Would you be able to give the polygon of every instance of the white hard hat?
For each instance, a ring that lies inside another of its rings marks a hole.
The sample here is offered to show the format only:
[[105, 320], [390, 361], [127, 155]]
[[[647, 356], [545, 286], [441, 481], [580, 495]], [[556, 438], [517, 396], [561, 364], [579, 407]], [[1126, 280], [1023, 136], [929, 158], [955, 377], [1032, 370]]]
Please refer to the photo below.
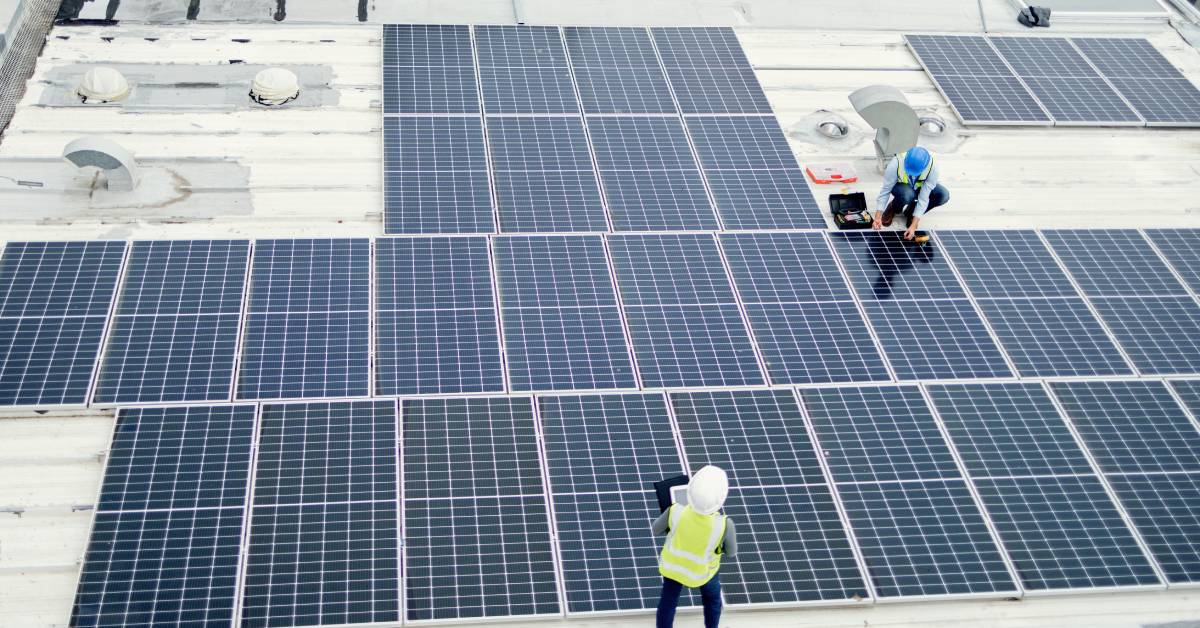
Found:
[[720, 468], [708, 464], [695, 473], [688, 486], [688, 503], [698, 514], [707, 515], [717, 512], [723, 505], [728, 494], [729, 487], [727, 473]]

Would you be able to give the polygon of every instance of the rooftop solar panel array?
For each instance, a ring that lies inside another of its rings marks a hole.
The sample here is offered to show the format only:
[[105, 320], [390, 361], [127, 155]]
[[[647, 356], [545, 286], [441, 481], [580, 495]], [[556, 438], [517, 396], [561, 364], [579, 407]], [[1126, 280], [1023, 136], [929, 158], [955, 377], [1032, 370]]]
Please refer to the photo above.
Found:
[[908, 44], [965, 124], [1048, 124], [1118, 126], [1129, 125], [1200, 126], [1200, 91], [1145, 39], [932, 35], [905, 35]]
[[384, 113], [385, 225], [387, 233], [452, 233], [695, 230], [825, 227], [820, 211], [733, 31], [727, 28], [670, 28], [509, 26], [443, 27], [389, 25], [384, 29], [385, 99]]

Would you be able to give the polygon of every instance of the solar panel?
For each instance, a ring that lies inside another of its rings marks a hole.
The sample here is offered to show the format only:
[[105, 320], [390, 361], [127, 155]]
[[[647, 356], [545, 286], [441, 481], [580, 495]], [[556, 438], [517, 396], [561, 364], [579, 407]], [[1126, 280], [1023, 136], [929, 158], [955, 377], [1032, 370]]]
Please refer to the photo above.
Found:
[[434, 113], [446, 114], [479, 112], [479, 100], [469, 27], [449, 25], [385, 25], [383, 38], [384, 76], [384, 114]]
[[692, 67], [697, 68], [720, 67], [751, 67], [748, 60], [733, 29], [728, 27], [659, 27], [651, 29], [656, 46], [664, 64], [668, 67]]
[[932, 385], [927, 389], [950, 438], [958, 452], [968, 473], [973, 477], [1008, 477], [1042, 475], [1070, 475], [1091, 473], [1091, 467], [1047, 393], [1038, 383], [999, 383], [995, 384]]
[[1200, 510], [1196, 506], [1200, 501], [1200, 474], [1147, 474], [1143, 475], [1111, 475], [1108, 479], [1122, 504], [1171, 584], [1200, 582]]
[[649, 387], [759, 385], [764, 383], [749, 335], [736, 305], [667, 305], [627, 307], [625, 311], [637, 361], [645, 385]]
[[882, 381], [890, 379], [886, 366], [861, 315], [852, 301], [810, 303], [746, 304], [746, 312], [772, 382], [793, 384], [816, 383]]
[[1148, 123], [1195, 125], [1200, 122], [1200, 91], [1147, 40], [1130, 38], [1073, 38], [1073, 42], [1133, 105]]
[[95, 394], [95, 401], [103, 403], [182, 401], [218, 401], [230, 399], [242, 300], [249, 256], [249, 241], [151, 241], [133, 243], [125, 282]]
[[1102, 38], [1087, 37], [1083, 38], [1072, 38], [1072, 42], [1084, 53], [1103, 75], [1110, 77], [1139, 77], [1165, 79], [1181, 77], [1180, 72], [1163, 57], [1148, 40], [1141, 38]]
[[720, 66], [694, 67], [666, 65], [666, 73], [682, 114], [772, 114], [772, 109], [753, 69], [746, 67], [724, 67]]
[[736, 303], [734, 293], [720, 256], [716, 240], [709, 234], [697, 234], [673, 235], [624, 235], [610, 236], [608, 240], [618, 283], [625, 306]]
[[443, 117], [385, 117], [384, 122], [384, 172], [385, 232], [390, 233], [465, 233], [494, 231], [492, 203], [481, 120], [477, 118]]
[[1152, 229], [1145, 232], [1147, 236], [1170, 263], [1174, 270], [1181, 275], [1193, 292], [1200, 293], [1200, 229]]
[[405, 500], [464, 498], [492, 495], [542, 495], [542, 483], [532, 406], [529, 398], [452, 398], [406, 400], [402, 403], [404, 482]]
[[812, 389], [801, 390], [801, 395], [810, 417], [818, 440], [835, 482], [880, 482], [914, 480], [952, 479], [960, 476], [952, 456], [918, 388], [914, 386]]
[[[937, 242], [952, 261], [972, 294], [978, 298], [1001, 297], [1039, 297], [1076, 296], [1077, 292], [1064, 272], [1060, 269], [1051, 253], [1042, 242], [1035, 231], [1029, 230], [938, 230]], [[939, 270], [937, 274], [944, 277], [943, 271]]]
[[394, 403], [390, 401], [347, 402], [263, 405], [258, 449], [258, 460], [255, 484], [255, 506], [307, 503], [395, 500], [397, 495], [396, 462], [396, 424]]
[[376, 393], [384, 395], [434, 393], [459, 393], [503, 391], [504, 380], [487, 239], [474, 237], [458, 238], [427, 237], [376, 240]]
[[1098, 479], [1092, 476], [1077, 477], [1057, 477], [977, 479], [975, 485], [1026, 590], [1155, 585], [1159, 584], [1159, 578]]
[[544, 496], [511, 496], [424, 500], [405, 499], [405, 604], [408, 620], [440, 620], [560, 614], [549, 521]]
[[966, 293], [946, 261], [933, 246], [914, 247], [897, 232], [878, 233], [834, 233], [831, 238], [833, 247], [850, 277], [850, 282], [859, 296], [864, 300], [917, 299], [925, 300], [934, 299], [965, 298]]
[[1104, 473], [1139, 473], [1185, 471], [1200, 471], [1200, 433], [1178, 405], [1162, 382], [1144, 381], [1056, 382], [1050, 386]]
[[1099, 229], [1095, 230], [1049, 230], [1042, 232], [1055, 252], [1079, 284], [1084, 293], [1089, 297], [1186, 294], [1184, 287], [1175, 279], [1170, 270], [1140, 233], [1134, 230]]
[[100, 512], [96, 514], [72, 611], [71, 626], [89, 626], [228, 625], [232, 624], [237, 592], [239, 556], [245, 510], [240, 507], [195, 510], [162, 510], [119, 512]]
[[568, 51], [584, 110], [587, 114], [610, 113], [675, 113], [676, 109], [666, 78], [655, 54], [655, 50], [645, 29], [624, 27], [567, 27], [563, 29]]
[[980, 299], [979, 305], [1004, 349], [1022, 376], [1074, 376], [1133, 375], [1132, 371], [1102, 327], [1080, 298], [1055, 299]]
[[250, 294], [238, 388], [238, 399], [308, 398], [366, 396], [369, 386], [370, 241], [366, 239], [328, 239], [324, 240], [260, 240], [255, 243], [252, 266]]
[[966, 124], [1045, 124], [1051, 122], [1051, 118], [1004, 62], [983, 36], [933, 35], [905, 35], [906, 42], [944, 94], [959, 117]]
[[1110, 328], [1118, 341], [1142, 374], [1187, 374], [1200, 373], [1200, 307], [1191, 297], [1143, 297], [1139, 298], [1095, 298], [1091, 300], [1103, 320]]
[[512, 390], [591, 390], [635, 387], [636, 383], [601, 238], [592, 236], [499, 237], [494, 243], [497, 279], [500, 293], [505, 343]]
[[745, 303], [799, 303], [819, 301], [850, 301], [852, 296], [823, 235], [819, 233], [725, 233], [720, 235], [720, 243], [727, 259], [739, 294]]
[[105, 317], [0, 318], [0, 406], [36, 406], [85, 403], [91, 383], [91, 376], [96, 364], [105, 324]]
[[651, 490], [653, 481], [682, 473], [683, 466], [676, 448], [665, 398], [656, 394], [623, 395], [540, 397], [538, 403], [546, 454], [546, 462], [553, 493], [568, 493], [620, 491], [640, 492]]
[[486, 121], [500, 215], [501, 231], [607, 231], [606, 217], [581, 118], [569, 117], [525, 117], [521, 118], [490, 118]]
[[884, 354], [900, 380], [1011, 377], [1012, 373], [982, 320], [968, 301], [961, 299], [924, 301], [864, 301], [868, 323], [877, 329]]
[[1186, 409], [1190, 411], [1193, 417], [1200, 417], [1200, 382], [1189, 380], [1171, 382], [1171, 386], [1181, 398]]
[[1141, 119], [1073, 46], [1066, 38], [1041, 37], [991, 37], [991, 42], [1058, 123], [1067, 122], [1118, 123], [1122, 122], [1139, 123]]
[[577, 113], [581, 110], [576, 98], [566, 54], [558, 28], [545, 26], [476, 26], [475, 34], [485, 111], [490, 114]]
[[473, 65], [470, 32], [470, 27], [463, 25], [385, 24], [383, 28], [383, 63], [384, 67], [409, 65], [422, 66]]
[[823, 484], [825, 480], [797, 402], [789, 390], [743, 390], [671, 394], [671, 398], [687, 458], [694, 471], [710, 463], [726, 470], [733, 488], [812, 484]]
[[1142, 116], [1149, 124], [1191, 126], [1200, 125], [1200, 90], [1187, 79], [1161, 79], [1111, 78], [1112, 82], [1125, 98], [1129, 100]]
[[97, 508], [97, 511], [226, 507], [244, 507], [250, 472], [251, 449], [255, 418], [255, 406], [236, 406], [147, 408], [128, 408], [119, 410]]
[[860, 600], [869, 597], [829, 489], [825, 485], [756, 488], [739, 488], [732, 491], [725, 510], [738, 527], [738, 554], [722, 566], [722, 586], [726, 602], [735, 605]]
[[792, 151], [773, 116], [687, 116], [685, 121], [696, 148], [703, 171], [726, 229], [780, 229], [825, 228], [824, 219]]
[[588, 119], [588, 126], [596, 156], [598, 169], [615, 229], [632, 231], [700, 229], [715, 230], [719, 227], [680, 120], [675, 118], [637, 117], [597, 117]]
[[1017, 588], [964, 482], [959, 480], [895, 483], [864, 483], [838, 484], [838, 490], [876, 592], [882, 598], [914, 596], [985, 594], [1012, 594]]

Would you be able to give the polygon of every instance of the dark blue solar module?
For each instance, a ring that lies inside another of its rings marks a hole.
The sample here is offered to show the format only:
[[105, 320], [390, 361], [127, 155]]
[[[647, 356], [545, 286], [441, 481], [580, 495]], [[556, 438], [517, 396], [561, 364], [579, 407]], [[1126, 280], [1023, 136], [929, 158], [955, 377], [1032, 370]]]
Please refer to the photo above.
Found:
[[936, 239], [958, 270], [971, 293], [980, 298], [1077, 296], [1076, 290], [1034, 230], [998, 230], [994, 231], [966, 230], [939, 231]]
[[1052, 120], [983, 36], [933, 35], [911, 35], [905, 35], [905, 40], [964, 122], [981, 124], [1048, 123]]
[[546, 462], [553, 493], [624, 491], [638, 492], [652, 490], [652, 481], [684, 473], [683, 464], [676, 449], [665, 399], [659, 394], [629, 394], [624, 395], [541, 397], [538, 403], [546, 454]]
[[[423, 500], [406, 498], [404, 506], [405, 526], [405, 604], [408, 620], [461, 619], [492, 617], [517, 617], [560, 613], [557, 580], [546, 501], [539, 488], [536, 495]], [[648, 532], [647, 514], [641, 523]]]
[[373, 401], [263, 405], [261, 420], [254, 502], [255, 506], [303, 503], [322, 503], [397, 499], [396, 459], [397, 451], [395, 405], [390, 401]]
[[831, 238], [834, 249], [850, 277], [851, 283], [860, 297], [866, 300], [966, 298], [966, 294], [946, 260], [934, 246], [914, 247], [898, 232], [868, 233], [834, 233]]
[[336, 239], [328, 240], [265, 240], [254, 243], [249, 306], [238, 386], [238, 399], [304, 398], [365, 396], [369, 389], [369, 364], [370, 242], [366, 239]]
[[1152, 229], [1145, 232], [1148, 237], [1176, 271], [1194, 292], [1200, 293], [1200, 229]]
[[126, 409], [119, 410], [97, 511], [225, 507], [240, 507], [246, 503], [256, 408], [252, 405], [232, 406]]
[[887, 368], [858, 310], [852, 300], [839, 302], [747, 304], [746, 312], [772, 382], [792, 384], [842, 382], [885, 381], [890, 378]]
[[473, 65], [470, 31], [470, 26], [461, 25], [385, 24], [383, 28], [383, 63], [384, 67], [399, 66], [436, 66]]
[[377, 239], [376, 244], [376, 393], [381, 395], [435, 393], [457, 393], [503, 391], [504, 379], [487, 241], [483, 238], [431, 238]]
[[792, 151], [774, 116], [688, 116], [685, 121], [699, 156], [700, 162], [726, 229], [826, 228], [825, 222]]
[[599, 172], [615, 230], [635, 231], [664, 230], [716, 230], [719, 226], [680, 120], [676, 118], [638, 117], [597, 117], [588, 119], [588, 126], [595, 152]]
[[464, 233], [494, 232], [495, 227], [481, 119], [475, 118], [444, 117], [385, 117], [384, 122], [384, 174], [385, 232], [390, 233]]
[[246, 628], [264, 626], [327, 625], [399, 621], [399, 551], [397, 502], [327, 503], [272, 506], [256, 506], [252, 511], [242, 607], [242, 626]]
[[929, 73], [936, 77], [943, 75], [978, 76], [1013, 76], [1010, 68], [990, 45], [985, 37], [980, 35], [927, 35], [905, 34], [904, 39], [920, 60]]
[[746, 67], [713, 66], [707, 67], [684, 67], [667, 65], [666, 73], [682, 114], [771, 114], [772, 109], [753, 69]]
[[1184, 474], [1111, 475], [1108, 479], [1122, 504], [1171, 584], [1200, 582], [1200, 506], [1200, 474]]
[[645, 385], [650, 387], [759, 385], [765, 383], [749, 336], [736, 304], [721, 305], [627, 306], [625, 312], [639, 369]]
[[729, 604], [758, 604], [858, 600], [868, 598], [868, 593], [829, 489], [823, 485], [757, 488], [741, 488], [732, 490], [724, 511], [738, 522], [738, 554], [722, 565], [722, 586], [725, 599]]
[[89, 241], [85, 242], [8, 242], [0, 259], [0, 318], [55, 316], [106, 316], [109, 312], [127, 244], [119, 241]]
[[1200, 418], [1200, 381], [1194, 380], [1188, 380], [1184, 381], [1175, 381], [1170, 384], [1182, 400], [1184, 405], [1191, 413], [1195, 417]]
[[1055, 299], [980, 299], [979, 305], [1004, 349], [1022, 376], [1076, 376], [1133, 375], [1132, 371], [1102, 327], [1081, 299], [1075, 298]]
[[928, 386], [928, 392], [968, 474], [972, 477], [1089, 474], [1092, 470], [1085, 456], [1042, 385], [1031, 383], [1001, 383], [997, 384], [936, 385]]
[[1072, 39], [1073, 43], [1081, 50], [1103, 75], [1110, 77], [1135, 77], [1159, 79], [1177, 78], [1182, 76], [1178, 69], [1165, 59], [1148, 40], [1141, 38], [1099, 38], [1086, 37]]
[[1200, 307], [1192, 297], [1177, 297], [1109, 298], [1095, 298], [1091, 299], [1102, 320], [1109, 326], [1113, 334], [1142, 374], [1174, 375], [1200, 373]]
[[248, 241], [150, 241], [133, 243], [125, 279], [94, 399], [101, 403], [229, 400], [231, 393], [237, 341], [250, 246]]
[[907, 480], [951, 479], [961, 477], [949, 448], [940, 433], [929, 408], [916, 386], [880, 387], [809, 389], [802, 390], [801, 395], [835, 482], [877, 482]]
[[1088, 297], [1185, 294], [1185, 289], [1173, 275], [1167, 265], [1137, 230], [1047, 230], [1042, 233], [1078, 283]]
[[493, 118], [487, 120], [489, 142], [500, 214], [501, 231], [607, 231], [607, 223], [598, 183], [589, 152], [582, 119], [572, 117], [539, 117]]
[[567, 58], [558, 27], [552, 26], [508, 26], [484, 25], [475, 27], [475, 39], [480, 66], [524, 67], [543, 66], [567, 66]]
[[1147, 40], [1138, 38], [1074, 38], [1073, 41], [1141, 114], [1148, 123], [1195, 125], [1200, 122], [1200, 91]]
[[868, 301], [863, 304], [868, 321], [878, 332], [885, 356], [900, 379], [945, 379], [1011, 377], [1012, 373], [982, 320], [966, 299], [924, 301]]
[[488, 495], [542, 495], [542, 480], [532, 406], [529, 398], [459, 398], [410, 400], [402, 402], [404, 499], [439, 499]]
[[1024, 587], [1028, 590], [1158, 585], [1159, 578], [1099, 480], [1092, 476], [1078, 477], [1057, 477], [977, 479], [975, 485]]
[[744, 390], [671, 394], [671, 401], [677, 418], [685, 452], [694, 471], [710, 463], [724, 469], [729, 473], [731, 486], [738, 488], [785, 485], [822, 484], [825, 480], [796, 399], [789, 390]]
[[568, 52], [584, 110], [588, 114], [609, 113], [676, 113], [674, 101], [647, 31], [643, 28], [619, 27], [565, 27], [564, 32]]
[[991, 42], [1041, 102], [1057, 122], [1085, 122], [1096, 123], [1141, 122], [1141, 118], [1132, 110], [1066, 38], [1046, 37], [991, 37]]
[[674, 235], [643, 235], [609, 236], [608, 241], [623, 301], [626, 306], [736, 303], [734, 293], [720, 256], [716, 241], [710, 234]]
[[71, 626], [228, 626], [232, 624], [237, 593], [239, 556], [245, 510], [241, 508], [216, 509], [101, 512], [96, 514], [72, 611]]
[[479, 100], [469, 27], [449, 25], [385, 25], [383, 37], [384, 81], [384, 114], [405, 113], [475, 113], [479, 111]]
[[1077, 77], [1099, 77], [1100, 75], [1067, 38], [1054, 37], [991, 36], [990, 41], [1018, 77], [1026, 78], [1031, 76], [1064, 78]]
[[485, 111], [490, 114], [577, 113], [579, 109], [563, 43], [557, 27], [537, 26], [477, 26], [474, 31], [481, 77]]
[[873, 586], [881, 598], [912, 596], [1015, 593], [1017, 588], [964, 482], [952, 480], [919, 482], [840, 484], [838, 489]]
[[1168, 126], [1200, 126], [1200, 90], [1190, 81], [1184, 78], [1165, 79], [1113, 78], [1111, 81], [1127, 100], [1134, 106], [1149, 125]]
[[81, 405], [86, 402], [104, 331], [105, 318], [101, 316], [81, 317], [15, 318], [0, 318], [0, 405]]
[[802, 303], [820, 301], [849, 301], [853, 298], [822, 233], [726, 233], [720, 235], [720, 241], [742, 300], [746, 303]]
[[733, 29], [728, 27], [665, 27], [651, 29], [656, 46], [664, 64], [669, 67], [693, 67], [702, 68], [718, 66], [735, 67], [751, 67], [747, 58]]
[[1200, 471], [1200, 433], [1169, 392], [1165, 384], [1157, 381], [1095, 381], [1091, 382], [1051, 382], [1052, 389], [1102, 470], [1107, 473], [1128, 473]]
[[588, 390], [618, 388], [635, 388], [636, 384], [601, 238], [592, 236], [499, 237], [494, 244], [505, 340], [512, 390]]

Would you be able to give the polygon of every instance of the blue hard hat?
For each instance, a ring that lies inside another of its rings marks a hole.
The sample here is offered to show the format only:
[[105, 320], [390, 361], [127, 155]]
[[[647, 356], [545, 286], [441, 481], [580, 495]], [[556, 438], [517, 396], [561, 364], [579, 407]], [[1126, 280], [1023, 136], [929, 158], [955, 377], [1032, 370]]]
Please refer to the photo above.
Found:
[[904, 168], [907, 174], [911, 177], [916, 177], [923, 173], [929, 165], [931, 161], [931, 154], [924, 148], [918, 146], [908, 150], [904, 163]]

